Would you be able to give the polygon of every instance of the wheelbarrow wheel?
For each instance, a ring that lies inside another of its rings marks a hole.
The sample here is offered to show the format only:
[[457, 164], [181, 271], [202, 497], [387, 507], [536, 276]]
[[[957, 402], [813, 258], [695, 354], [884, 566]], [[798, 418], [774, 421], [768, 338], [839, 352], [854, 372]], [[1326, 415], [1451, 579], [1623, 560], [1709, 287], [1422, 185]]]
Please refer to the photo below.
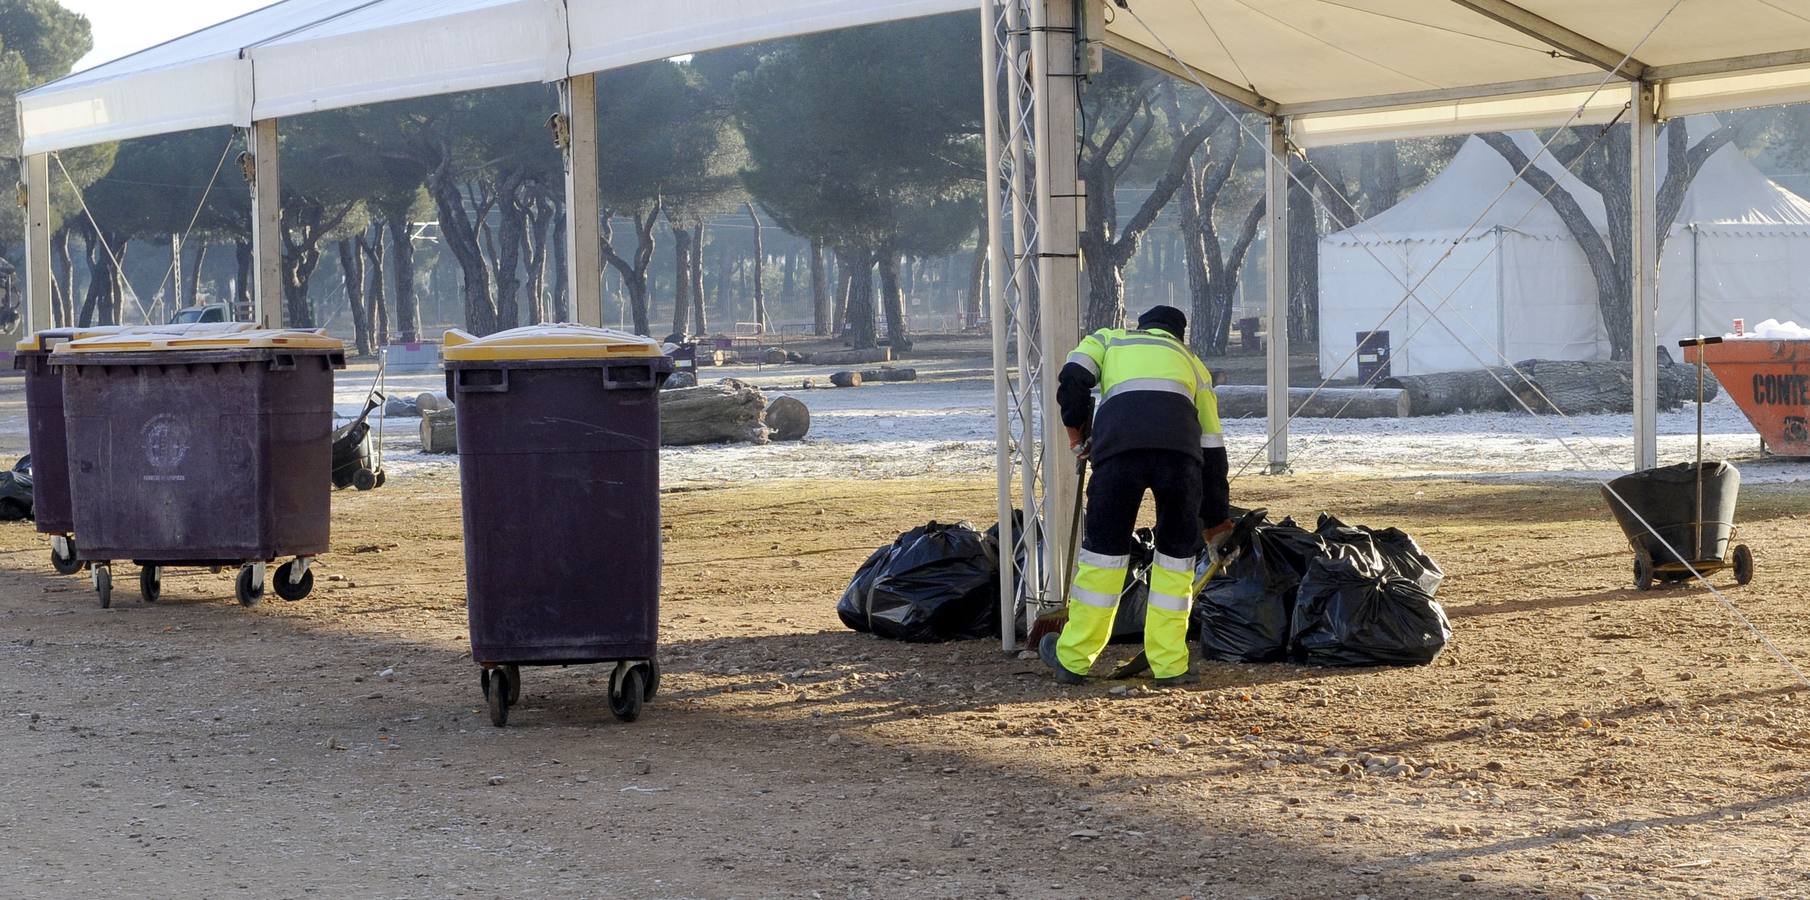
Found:
[[161, 568], [157, 566], [145, 566], [140, 569], [139, 577], [141, 597], [145, 603], [157, 603], [161, 593]]
[[368, 491], [378, 486], [377, 476], [368, 469], [361, 468], [352, 475], [352, 486], [359, 491]]
[[74, 539], [66, 539], [62, 541], [53, 541], [50, 554], [53, 570], [62, 575], [71, 575], [80, 571], [84, 565], [76, 557]]
[[484, 670], [487, 685], [485, 693], [490, 720], [495, 727], [503, 727], [507, 724], [511, 686], [508, 674], [504, 668]]
[[610, 697], [610, 707], [613, 715], [622, 722], [632, 722], [639, 718], [646, 696], [646, 680], [641, 666], [632, 666], [617, 679], [613, 679]]
[[1745, 585], [1751, 582], [1754, 574], [1754, 563], [1751, 550], [1746, 544], [1736, 545], [1733, 554], [1733, 568], [1736, 582], [1741, 585]]
[[94, 579], [100, 607], [104, 609], [111, 607], [112, 581], [110, 567], [106, 566], [98, 566], [94, 572]]
[[1634, 563], [1634, 587], [1639, 591], [1648, 591], [1652, 588], [1655, 576], [1652, 560], [1644, 554], [1637, 554]]
[[250, 565], [243, 565], [235, 581], [235, 597], [241, 605], [247, 607], [256, 606], [264, 597], [265, 585], [260, 581], [254, 581], [254, 568]]
[[303, 599], [311, 592], [314, 579], [312, 569], [304, 571], [299, 581], [292, 583], [290, 577], [297, 563], [293, 560], [283, 564], [276, 569], [273, 586], [278, 596], [284, 600], [292, 602]]

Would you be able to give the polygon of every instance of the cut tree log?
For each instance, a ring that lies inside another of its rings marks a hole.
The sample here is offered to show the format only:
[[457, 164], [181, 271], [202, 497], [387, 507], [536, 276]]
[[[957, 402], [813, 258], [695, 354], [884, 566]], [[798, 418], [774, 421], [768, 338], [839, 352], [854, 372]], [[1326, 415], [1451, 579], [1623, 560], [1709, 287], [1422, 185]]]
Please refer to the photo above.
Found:
[[808, 354], [806, 361], [814, 365], [848, 365], [890, 362], [892, 358], [890, 348], [879, 347], [859, 350], [825, 351]]
[[863, 370], [859, 372], [862, 382], [894, 382], [915, 381], [917, 377], [916, 368], [884, 366], [873, 369]]
[[[1397, 389], [1324, 388], [1316, 396], [1311, 388], [1290, 388], [1289, 392], [1291, 415], [1309, 418], [1395, 418], [1409, 416], [1410, 406], [1407, 392]], [[1215, 388], [1221, 419], [1262, 418], [1267, 417], [1267, 388], [1260, 385], [1220, 385]]]
[[[1482, 411], [1523, 411], [1523, 405], [1539, 413], [1551, 412], [1554, 405], [1566, 414], [1623, 413], [1632, 411], [1631, 363], [1614, 361], [1524, 360], [1511, 367], [1394, 377], [1380, 382], [1384, 387], [1398, 387], [1408, 392], [1413, 416]], [[1660, 409], [1673, 409], [1696, 400], [1696, 369], [1692, 366], [1662, 363], [1658, 371]], [[1719, 385], [1707, 371], [1704, 384], [1705, 403], [1719, 395]], [[1504, 383], [1514, 394], [1504, 391]]]
[[[1630, 362], [1529, 360], [1517, 363], [1516, 367], [1540, 388], [1538, 393], [1524, 383], [1515, 383], [1517, 393], [1536, 413], [1550, 412], [1555, 406], [1566, 414], [1625, 413], [1632, 411], [1632, 371]], [[1658, 408], [1668, 410], [1695, 402], [1697, 394], [1697, 374], [1694, 366], [1661, 363], [1658, 369]], [[1710, 402], [1720, 393], [1719, 383], [1706, 371], [1704, 381], [1704, 402]]]
[[1402, 389], [1409, 396], [1410, 415], [1419, 416], [1484, 411], [1506, 411], [1520, 408], [1498, 381], [1497, 377], [1512, 387], [1521, 381], [1511, 367], [1499, 366], [1486, 369], [1394, 377], [1380, 380], [1377, 387]]
[[769, 435], [764, 417], [768, 402], [758, 389], [734, 379], [724, 379], [716, 384], [662, 391], [660, 397], [662, 445], [673, 446], [733, 442], [768, 443]]
[[431, 410], [422, 415], [420, 425], [420, 435], [423, 451], [429, 453], [455, 453], [457, 449], [456, 424], [456, 411], [453, 407], [441, 410]]
[[831, 374], [830, 381], [833, 385], [840, 388], [860, 387], [863, 382], [863, 376], [860, 372], [846, 371], [842, 371]]
[[772, 441], [794, 441], [803, 439], [808, 434], [810, 426], [810, 413], [804, 402], [789, 396], [780, 396], [768, 402], [765, 419]]
[[781, 348], [775, 347], [769, 347], [763, 351], [761, 356], [763, 364], [772, 365], [784, 364], [788, 362], [788, 355], [786, 351]]

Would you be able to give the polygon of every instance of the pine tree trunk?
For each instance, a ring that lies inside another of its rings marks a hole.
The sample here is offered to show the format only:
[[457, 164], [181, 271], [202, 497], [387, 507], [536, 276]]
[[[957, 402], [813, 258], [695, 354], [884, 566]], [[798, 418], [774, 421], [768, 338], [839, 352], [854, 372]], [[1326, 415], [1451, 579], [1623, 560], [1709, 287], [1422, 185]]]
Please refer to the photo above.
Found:
[[754, 319], [764, 334], [768, 320], [764, 287], [764, 247], [762, 223], [752, 203], [748, 202], [746, 207], [754, 226], [753, 267], [753, 287]]
[[182, 295], [190, 304], [198, 302], [201, 273], [205, 263], [209, 248], [208, 242], [201, 240], [193, 240], [194, 249], [191, 260], [184, 272], [184, 286]]
[[833, 314], [831, 308], [831, 300], [824, 256], [824, 240], [819, 237], [813, 237], [810, 244], [809, 255], [809, 270], [811, 285], [814, 334], [824, 336], [831, 334]]
[[419, 340], [420, 320], [419, 298], [415, 289], [415, 267], [412, 240], [413, 224], [404, 217], [398, 217], [387, 221], [389, 234], [393, 279], [394, 324], [397, 340], [407, 342]]
[[877, 346], [873, 269], [877, 261], [877, 255], [871, 251], [857, 251], [844, 255], [839, 253], [851, 280], [845, 316], [855, 350], [870, 349]]
[[235, 240], [236, 277], [233, 302], [235, 321], [243, 317], [249, 320], [253, 302], [251, 296], [253, 273], [253, 250], [249, 240]]
[[878, 255], [878, 261], [887, 325], [888, 344], [897, 356], [910, 350], [911, 342], [908, 336], [904, 308], [904, 299], [901, 287], [901, 267], [899, 254], [888, 248], [883, 248]]
[[58, 274], [53, 276], [53, 321], [59, 327], [69, 327], [73, 322], [74, 270], [70, 247], [71, 233], [67, 224], [53, 235], [51, 245], [53, 263]]
[[692, 293], [694, 304], [694, 321], [697, 333], [701, 335], [708, 335], [709, 329], [705, 306], [704, 281], [704, 252], [706, 232], [705, 224], [701, 219], [694, 221], [692, 265]]
[[691, 303], [690, 295], [692, 284], [692, 255], [693, 249], [692, 236], [689, 231], [674, 226], [672, 230], [675, 241], [675, 293], [673, 331], [674, 339], [682, 341], [689, 335], [688, 326]]
[[361, 237], [356, 241], [350, 237], [337, 241], [337, 251], [342, 271], [344, 287], [353, 324], [355, 351], [357, 356], [370, 355], [372, 345], [364, 293], [365, 281], [365, 264]]

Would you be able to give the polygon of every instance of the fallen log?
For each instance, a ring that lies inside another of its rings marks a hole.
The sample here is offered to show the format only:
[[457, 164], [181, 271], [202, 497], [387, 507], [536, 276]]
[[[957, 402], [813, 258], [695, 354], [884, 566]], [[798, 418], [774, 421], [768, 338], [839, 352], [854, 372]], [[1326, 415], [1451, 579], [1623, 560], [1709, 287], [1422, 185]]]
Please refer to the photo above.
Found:
[[768, 443], [769, 435], [764, 419], [767, 403], [760, 390], [733, 379], [725, 379], [716, 384], [664, 391], [660, 393], [660, 410], [662, 445], [671, 446], [735, 442]]
[[[1529, 360], [1517, 363], [1516, 367], [1539, 388], [1538, 392], [1523, 382], [1515, 385], [1518, 396], [1537, 413], [1550, 412], [1555, 407], [1567, 414], [1624, 413], [1632, 411], [1633, 380], [1631, 363], [1624, 361], [1567, 361]], [[1660, 409], [1675, 409], [1686, 403], [1694, 403], [1697, 395], [1697, 373], [1694, 366], [1661, 363], [1657, 371], [1657, 404]], [[1719, 384], [1706, 370], [1703, 387], [1705, 403], [1713, 400], [1720, 392]]]
[[1520, 408], [1511, 395], [1503, 389], [1503, 382], [1512, 387], [1521, 382], [1512, 367], [1499, 366], [1484, 369], [1394, 377], [1380, 380], [1377, 387], [1402, 389], [1409, 397], [1410, 415], [1419, 416], [1484, 411], [1506, 411]]
[[830, 379], [831, 384], [840, 388], [860, 387], [864, 380], [862, 373], [851, 371], [841, 371], [831, 374]]
[[793, 397], [782, 396], [773, 399], [768, 403], [765, 414], [765, 419], [771, 439], [775, 441], [794, 441], [803, 439], [808, 434], [810, 426], [810, 412], [804, 403]]
[[[1324, 388], [1316, 396], [1311, 388], [1290, 388], [1289, 393], [1291, 415], [1310, 418], [1391, 418], [1404, 417], [1410, 414], [1409, 400], [1405, 391], [1394, 389]], [[1267, 417], [1267, 387], [1260, 385], [1223, 385], [1215, 387], [1221, 419], [1262, 418]]]
[[429, 410], [422, 415], [419, 428], [422, 447], [423, 451], [429, 453], [455, 453], [457, 449], [456, 410], [450, 407], [442, 410]]
[[[1408, 392], [1413, 416], [1482, 411], [1523, 411], [1523, 404], [1538, 413], [1550, 413], [1555, 406], [1566, 414], [1623, 413], [1632, 411], [1632, 375], [1629, 361], [1523, 360], [1509, 367], [1394, 377], [1380, 381], [1380, 386], [1400, 388]], [[1662, 362], [1658, 369], [1658, 402], [1660, 409], [1671, 409], [1695, 401], [1697, 388], [1695, 367]], [[1704, 386], [1705, 403], [1719, 395], [1719, 383], [1706, 371]]]
[[883, 366], [875, 369], [862, 370], [859, 374], [863, 382], [894, 382], [915, 381], [917, 377], [916, 368], [906, 367]]
[[806, 361], [814, 365], [848, 365], [890, 362], [892, 357], [890, 348], [878, 347], [866, 349], [856, 350], [824, 351], [808, 354]]

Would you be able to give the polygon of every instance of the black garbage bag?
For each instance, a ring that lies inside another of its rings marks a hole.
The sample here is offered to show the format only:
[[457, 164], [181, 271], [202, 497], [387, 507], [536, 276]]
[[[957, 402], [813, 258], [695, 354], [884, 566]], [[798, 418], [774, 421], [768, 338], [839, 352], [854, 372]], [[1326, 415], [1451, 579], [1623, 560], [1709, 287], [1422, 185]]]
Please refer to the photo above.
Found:
[[1379, 530], [1360, 525], [1349, 525], [1331, 515], [1321, 514], [1316, 533], [1327, 545], [1332, 555], [1355, 560], [1372, 572], [1413, 580], [1430, 595], [1435, 593], [1443, 579], [1443, 571], [1406, 532], [1394, 527]]
[[1430, 663], [1440, 653], [1451, 637], [1450, 625], [1441, 607], [1417, 581], [1367, 569], [1363, 562], [1349, 558], [1325, 557], [1311, 563], [1299, 587], [1291, 622], [1291, 658], [1300, 663], [1325, 666], [1418, 665]]
[[33, 518], [34, 513], [30, 455], [26, 454], [20, 458], [10, 470], [0, 473], [0, 521], [15, 521]]
[[[1287, 658], [1291, 618], [1298, 588], [1309, 563], [1326, 553], [1319, 537], [1286, 519], [1279, 523], [1258, 525], [1231, 564], [1206, 584], [1197, 598], [1190, 623], [1205, 657], [1228, 662], [1268, 662]], [[1204, 556], [1197, 571], [1203, 572], [1209, 562]]]
[[839, 618], [852, 629], [896, 640], [923, 642], [978, 638], [999, 635], [997, 538], [977, 532], [965, 522], [951, 525], [933, 522], [903, 533], [890, 545], [874, 552], [859, 568], [837, 606]]

